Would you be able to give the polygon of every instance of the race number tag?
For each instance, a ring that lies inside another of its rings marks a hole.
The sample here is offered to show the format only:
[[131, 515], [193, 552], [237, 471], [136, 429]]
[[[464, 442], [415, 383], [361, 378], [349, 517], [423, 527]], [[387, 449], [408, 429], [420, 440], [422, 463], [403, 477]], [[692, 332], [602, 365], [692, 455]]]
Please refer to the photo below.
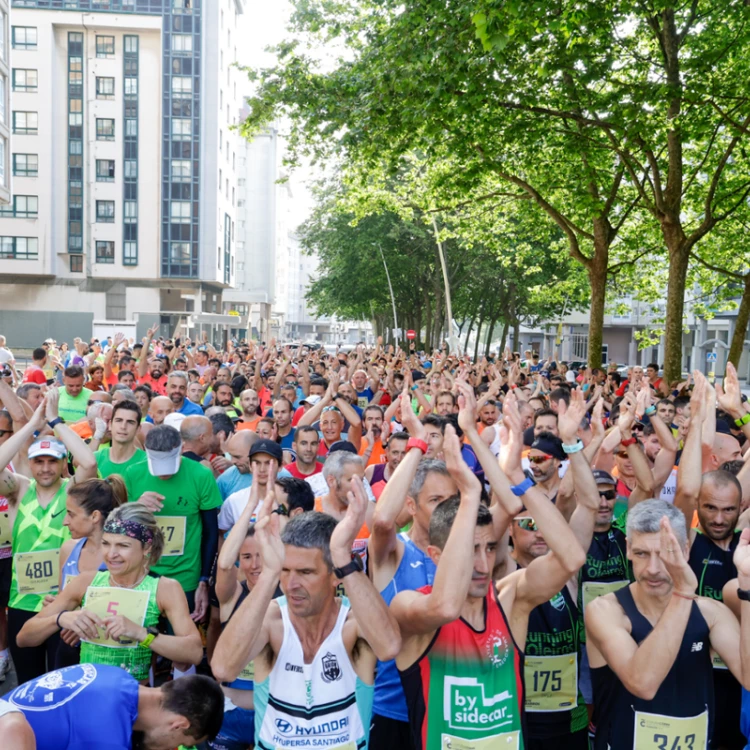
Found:
[[441, 734], [441, 750], [518, 750], [520, 746], [519, 742], [520, 734], [519, 730], [496, 735], [491, 737], [472, 739], [466, 739], [447, 734]]
[[[137, 591], [113, 587], [89, 587], [86, 592], [84, 609], [96, 614], [102, 620], [119, 615], [123, 616], [140, 626], [144, 624], [149, 597], [149, 591]], [[81, 639], [91, 643], [110, 648], [135, 648], [139, 645], [136, 641], [126, 640], [116, 641], [105, 636], [106, 628], [100, 628], [100, 635], [95, 639]]]
[[10, 520], [10, 516], [8, 512], [0, 512], [0, 549], [10, 548], [12, 543], [12, 528]]
[[525, 656], [525, 686], [526, 694], [525, 707], [528, 712], [552, 712], [569, 711], [577, 705], [578, 688], [577, 684], [578, 674], [577, 654], [567, 654], [554, 656]]
[[60, 549], [20, 553], [14, 556], [19, 595], [58, 593], [59, 586]]
[[697, 716], [682, 718], [635, 711], [635, 726], [633, 750], [671, 750], [676, 747], [685, 750], [706, 750], [708, 743], [707, 733], [708, 727], [708, 715], [707, 711]]
[[712, 665], [714, 669], [728, 670], [728, 666], [726, 664], [718, 654], [712, 648], [711, 653], [712, 661]]
[[250, 661], [245, 667], [239, 674], [237, 679], [248, 681], [254, 681], [255, 672], [254, 667], [254, 661]]
[[584, 612], [590, 602], [599, 597], [606, 594], [611, 593], [629, 585], [630, 581], [625, 580], [620, 581], [604, 582], [590, 581], [584, 582], [582, 586], [582, 593]]
[[176, 556], [181, 556], [184, 552], [184, 547], [186, 532], [186, 516], [156, 516], [156, 520], [164, 536], [164, 549], [161, 557]]

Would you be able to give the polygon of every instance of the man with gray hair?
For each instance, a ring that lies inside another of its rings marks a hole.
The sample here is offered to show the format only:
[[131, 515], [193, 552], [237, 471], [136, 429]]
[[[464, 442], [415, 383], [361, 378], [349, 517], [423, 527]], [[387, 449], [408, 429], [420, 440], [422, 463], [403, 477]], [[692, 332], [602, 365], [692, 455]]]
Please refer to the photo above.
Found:
[[213, 427], [210, 419], [202, 415], [192, 415], [185, 418], [180, 425], [179, 429], [182, 440], [182, 456], [191, 460], [200, 463], [207, 468], [212, 469], [209, 458], [213, 441]]
[[208, 605], [208, 581], [218, 545], [218, 528], [217, 517], [221, 499], [211, 470], [182, 456], [182, 437], [176, 429], [167, 425], [155, 425], [146, 438], [147, 472], [143, 463], [128, 468], [124, 475], [129, 501], [141, 501], [154, 512], [165, 537], [165, 551], [153, 571], [174, 578], [183, 586], [194, 621], [201, 621], [206, 614]]
[[739, 682], [743, 680], [743, 664], [750, 665], [750, 645], [747, 638], [740, 640], [740, 627], [733, 613], [721, 602], [695, 594], [699, 581], [688, 563], [689, 550], [687, 529], [682, 512], [664, 500], [645, 500], [629, 511], [627, 522], [627, 555], [633, 566], [635, 583], [595, 599], [586, 610], [587, 643], [594, 693], [595, 750], [670, 747], [710, 748], [715, 716], [711, 648], [716, 652]]
[[174, 405], [174, 411], [188, 416], [193, 415], [203, 415], [203, 410], [199, 405], [192, 402], [187, 398], [187, 392], [189, 383], [189, 379], [186, 372], [174, 370], [169, 375], [167, 382], [167, 395]]
[[[278, 515], [273, 514], [273, 493], [269, 493], [258, 515], [255, 534], [261, 550], [264, 567], [250, 595], [243, 600], [220, 637], [211, 664], [215, 678], [226, 683], [236, 679], [245, 666], [253, 660], [256, 684], [267, 686], [255, 692], [256, 746], [284, 750], [301, 747], [301, 737], [325, 737], [326, 747], [367, 748], [376, 661], [392, 659], [398, 652], [402, 641], [394, 617], [362, 569], [360, 558], [352, 559], [351, 551], [359, 529], [363, 526], [368, 504], [360, 477], [353, 477], [343, 519], [338, 521], [323, 513], [305, 512], [290, 520], [280, 536]], [[335, 594], [340, 583], [346, 595], [339, 599]], [[273, 599], [279, 583], [285, 596]]]

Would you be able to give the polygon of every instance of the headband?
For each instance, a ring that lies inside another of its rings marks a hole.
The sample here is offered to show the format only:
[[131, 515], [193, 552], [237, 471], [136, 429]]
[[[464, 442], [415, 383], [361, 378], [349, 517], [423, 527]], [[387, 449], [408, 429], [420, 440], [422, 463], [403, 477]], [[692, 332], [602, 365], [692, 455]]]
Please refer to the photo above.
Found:
[[141, 542], [144, 546], [152, 543], [154, 536], [153, 532], [145, 526], [135, 521], [131, 520], [111, 519], [106, 522], [103, 529], [104, 533], [109, 533], [123, 535]]

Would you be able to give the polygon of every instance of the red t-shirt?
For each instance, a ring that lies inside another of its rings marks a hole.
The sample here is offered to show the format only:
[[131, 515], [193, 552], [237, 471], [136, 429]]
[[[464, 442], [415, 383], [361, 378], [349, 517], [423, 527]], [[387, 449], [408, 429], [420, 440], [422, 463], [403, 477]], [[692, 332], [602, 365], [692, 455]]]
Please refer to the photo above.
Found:
[[138, 378], [138, 383], [141, 385], [146, 385], [150, 386], [154, 394], [164, 396], [166, 395], [166, 388], [168, 377], [166, 374], [162, 375], [159, 379], [155, 380], [152, 378], [151, 374], [147, 372], [143, 377]]
[[35, 383], [41, 385], [46, 385], [47, 379], [42, 368], [35, 365], [31, 365], [24, 371], [23, 383]]
[[296, 461], [283, 467], [286, 470], [295, 478], [304, 480], [304, 479], [322, 472], [323, 468], [323, 463], [316, 462], [314, 470], [309, 474], [302, 474], [299, 470]]

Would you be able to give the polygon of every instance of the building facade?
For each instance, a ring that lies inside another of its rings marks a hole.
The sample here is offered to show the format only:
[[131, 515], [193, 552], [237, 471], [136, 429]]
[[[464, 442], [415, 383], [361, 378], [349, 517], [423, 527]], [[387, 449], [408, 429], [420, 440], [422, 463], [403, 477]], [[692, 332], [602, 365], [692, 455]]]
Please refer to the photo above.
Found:
[[11, 48], [9, 43], [10, 25], [8, 0], [0, 0], [0, 206], [7, 206], [10, 202], [11, 177], [10, 166], [10, 76], [10, 64]]
[[223, 323], [221, 293], [234, 283], [237, 136], [230, 129], [237, 110], [236, 25], [245, 0], [65, 0], [14, 0], [10, 29], [13, 57], [10, 76], [13, 187], [10, 209], [0, 212], [0, 327], [23, 335], [17, 345], [38, 345], [40, 333], [69, 341], [75, 335], [86, 336], [94, 320], [137, 320], [139, 336], [157, 320], [169, 336], [180, 322], [190, 330]]

